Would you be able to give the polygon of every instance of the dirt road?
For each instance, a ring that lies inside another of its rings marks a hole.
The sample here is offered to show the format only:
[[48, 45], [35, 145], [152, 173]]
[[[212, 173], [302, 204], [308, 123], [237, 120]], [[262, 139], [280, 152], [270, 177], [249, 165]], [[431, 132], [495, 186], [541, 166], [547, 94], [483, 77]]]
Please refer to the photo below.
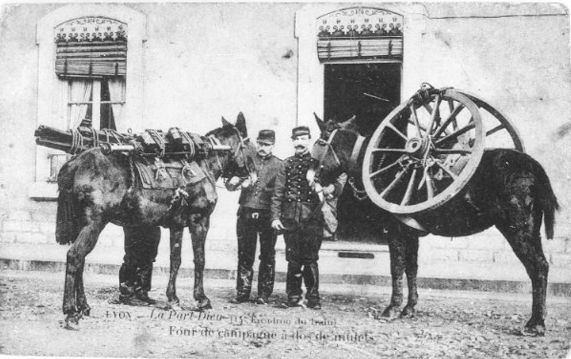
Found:
[[[206, 280], [206, 291], [215, 309], [203, 313], [181, 310], [161, 310], [150, 307], [134, 307], [108, 303], [116, 294], [116, 277], [91, 274], [85, 276], [87, 299], [92, 308], [91, 316], [81, 321], [76, 330], [63, 329], [61, 309], [64, 273], [3, 271], [0, 275], [0, 354], [78, 356], [134, 357], [283, 358], [375, 358], [382, 357], [417, 358], [564, 358], [569, 354], [571, 339], [571, 298], [548, 297], [547, 333], [545, 337], [526, 337], [518, 334], [530, 314], [531, 295], [454, 291], [421, 291], [417, 315], [412, 319], [388, 321], [377, 317], [389, 300], [389, 288], [350, 286], [339, 287], [329, 286], [323, 288], [323, 310], [317, 311], [300, 308], [287, 309], [279, 308], [279, 304], [285, 300], [283, 283], [277, 283], [273, 304], [262, 306], [251, 303], [236, 305], [228, 303], [233, 294], [233, 281]], [[192, 305], [192, 279], [180, 278], [177, 292], [183, 304]], [[164, 300], [165, 278], [157, 277], [154, 283], [153, 297]]]

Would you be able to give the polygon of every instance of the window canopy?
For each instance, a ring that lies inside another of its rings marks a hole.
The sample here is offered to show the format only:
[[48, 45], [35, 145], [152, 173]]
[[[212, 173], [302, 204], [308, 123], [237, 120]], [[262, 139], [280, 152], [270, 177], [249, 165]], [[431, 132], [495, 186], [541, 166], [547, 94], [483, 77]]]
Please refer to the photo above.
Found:
[[56, 59], [55, 70], [57, 75], [62, 78], [81, 78], [124, 77], [126, 73], [127, 49], [127, 24], [105, 17], [82, 17], [67, 21], [55, 27], [54, 32], [54, 39], [56, 43]]
[[338, 10], [319, 17], [316, 22], [317, 50], [320, 61], [351, 59], [388, 59], [402, 61], [403, 47], [403, 16], [387, 10], [375, 8], [361, 7], [355, 7]]

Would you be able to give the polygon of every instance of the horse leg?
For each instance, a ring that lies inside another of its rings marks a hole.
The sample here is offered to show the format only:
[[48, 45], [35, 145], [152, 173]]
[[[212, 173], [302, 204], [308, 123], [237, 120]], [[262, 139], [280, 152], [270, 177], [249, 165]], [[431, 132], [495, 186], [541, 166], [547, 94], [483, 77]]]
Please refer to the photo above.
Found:
[[413, 234], [406, 239], [405, 258], [405, 262], [406, 266], [405, 271], [407, 279], [408, 293], [408, 302], [401, 313], [401, 317], [413, 317], [415, 314], [415, 307], [418, 301], [417, 282], [418, 260], [419, 237]]
[[[403, 290], [402, 283], [405, 266], [405, 251], [406, 245], [400, 236], [394, 235], [390, 235], [388, 241], [390, 256], [391, 273], [392, 283], [392, 291], [391, 300], [389, 306], [383, 311], [382, 316], [391, 318], [396, 317], [399, 313], [401, 305], [403, 301]], [[393, 231], [394, 234], [397, 234], [397, 231]]]
[[177, 276], [181, 263], [181, 250], [183, 231], [183, 227], [170, 227], [170, 271], [169, 280], [166, 293], [169, 304], [179, 304], [179, 299], [176, 294], [176, 280]]
[[93, 221], [82, 228], [78, 236], [69, 250], [67, 254], [66, 273], [64, 289], [63, 312], [66, 316], [65, 321], [68, 325], [70, 321], [77, 324], [82, 315], [85, 310], [89, 311], [89, 307], [85, 298], [83, 283], [83, 270], [86, 256], [91, 252], [97, 242], [98, 237], [105, 225], [102, 221]]
[[211, 309], [212, 307], [209, 298], [205, 295], [203, 285], [203, 276], [205, 264], [205, 241], [209, 226], [209, 216], [197, 215], [192, 222], [190, 230], [192, 240], [194, 259], [194, 272], [195, 276], [194, 287], [194, 299], [197, 301], [199, 310]]
[[496, 225], [506, 238], [517, 256], [525, 267], [526, 271], [532, 282], [532, 314], [524, 329], [524, 334], [538, 335], [543, 336], [545, 332], [546, 299], [548, 272], [549, 266], [542, 249], [540, 230], [542, 218], [541, 213], [530, 214], [526, 222], [518, 221], [512, 224]]
[[77, 301], [77, 306], [82, 315], [86, 316], [90, 316], [90, 307], [87, 302], [84, 289], [83, 278], [83, 273], [85, 262], [85, 257], [81, 262], [78, 269], [78, 273], [76, 278], [77, 282], [77, 286], [76, 287], [77, 291], [76, 295]]

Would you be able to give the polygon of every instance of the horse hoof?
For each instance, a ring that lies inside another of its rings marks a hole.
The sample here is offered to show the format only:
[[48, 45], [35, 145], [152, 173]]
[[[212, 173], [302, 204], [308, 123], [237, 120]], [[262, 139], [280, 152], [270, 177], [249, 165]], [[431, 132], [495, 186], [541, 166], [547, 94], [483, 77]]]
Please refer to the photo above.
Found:
[[205, 310], [209, 310], [213, 308], [212, 307], [211, 303], [209, 299], [207, 299], [204, 301], [199, 303], [198, 305], [198, 309], [201, 311]]
[[180, 302], [179, 298], [176, 296], [172, 296], [174, 297], [167, 297], [168, 303], [171, 305], [178, 305]]
[[84, 308], [81, 311], [82, 316], [90, 316], [90, 312], [91, 308], [88, 306]]
[[382, 317], [389, 318], [394, 318], [398, 316], [400, 311], [400, 308], [396, 306], [390, 306], [386, 308], [381, 315]]
[[526, 336], [545, 336], [545, 334], [546, 330], [544, 325], [536, 324], [532, 324], [530, 325], [526, 325], [521, 331], [521, 335]]
[[400, 318], [411, 318], [415, 317], [416, 312], [414, 308], [413, 307], [405, 306], [405, 307], [401, 313], [400, 316]]
[[72, 329], [74, 328], [70, 326], [70, 323], [77, 325], [79, 324], [79, 321], [82, 317], [82, 313], [80, 312], [72, 312], [74, 313], [69, 313], [66, 315], [65, 322], [65, 326], [64, 328], [68, 329]]

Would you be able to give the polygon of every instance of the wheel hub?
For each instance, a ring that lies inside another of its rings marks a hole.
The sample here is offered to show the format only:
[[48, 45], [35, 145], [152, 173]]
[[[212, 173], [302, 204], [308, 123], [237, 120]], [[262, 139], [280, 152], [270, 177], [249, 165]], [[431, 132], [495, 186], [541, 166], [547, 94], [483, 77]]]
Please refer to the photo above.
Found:
[[430, 141], [426, 138], [422, 138], [414, 137], [409, 139], [408, 139], [406, 144], [405, 149], [408, 153], [414, 157], [419, 158], [423, 158], [426, 151], [429, 146]]

